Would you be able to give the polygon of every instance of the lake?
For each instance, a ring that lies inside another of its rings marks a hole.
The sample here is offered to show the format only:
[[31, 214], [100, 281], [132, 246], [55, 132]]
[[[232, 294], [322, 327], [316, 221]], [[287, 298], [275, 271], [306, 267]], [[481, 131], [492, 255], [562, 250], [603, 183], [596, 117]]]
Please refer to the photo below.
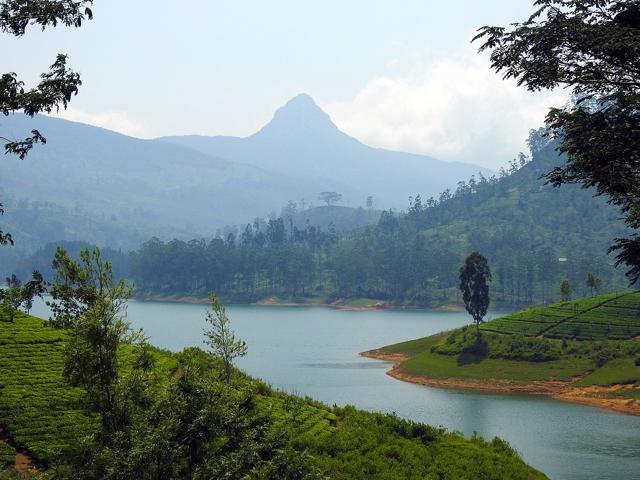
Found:
[[[363, 409], [396, 413], [403, 417], [462, 432], [469, 435], [475, 432], [484, 437], [500, 436], [510, 442], [527, 462], [557, 480], [626, 479], [640, 478], [640, 418], [537, 397], [485, 394], [431, 388], [398, 381], [384, 374], [390, 363], [359, 357], [359, 352], [401, 341], [425, 336], [469, 323], [468, 314], [428, 311], [348, 311], [316, 307], [231, 306], [227, 310], [237, 335], [249, 344], [249, 355], [237, 362], [240, 368], [280, 389], [318, 399], [330, 405], [352, 404]], [[144, 329], [155, 346], [179, 351], [186, 346], [202, 346], [205, 306], [184, 304], [130, 301], [128, 315], [133, 325]], [[45, 305], [38, 301], [31, 314], [48, 318]]]

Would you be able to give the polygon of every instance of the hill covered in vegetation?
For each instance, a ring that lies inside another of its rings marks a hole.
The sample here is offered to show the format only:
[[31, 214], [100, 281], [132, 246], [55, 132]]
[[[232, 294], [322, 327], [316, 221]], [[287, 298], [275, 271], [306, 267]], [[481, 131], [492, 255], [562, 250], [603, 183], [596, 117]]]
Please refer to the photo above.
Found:
[[383, 347], [363, 354], [374, 358], [391, 359], [399, 362], [390, 373], [397, 378], [422, 384], [487, 391], [541, 394], [564, 400], [593, 405], [627, 413], [640, 414], [640, 292], [621, 292], [528, 309], [488, 321], [481, 326], [481, 339], [477, 341], [475, 328], [465, 327], [424, 338]]
[[[15, 273], [23, 278], [29, 276], [33, 269], [50, 270], [50, 255], [45, 259], [39, 258], [39, 250], [53, 251], [47, 244], [53, 242], [58, 245], [65, 245], [82, 242], [86, 245], [109, 245], [105, 249], [121, 250], [128, 252], [140, 246], [148, 237], [149, 231], [142, 225], [117, 215], [89, 213], [81, 208], [70, 208], [49, 202], [31, 201], [27, 199], [16, 201], [13, 197], [2, 196], [5, 213], [2, 217], [3, 228], [12, 233], [15, 243], [0, 249], [0, 278]], [[180, 238], [191, 238], [193, 231], [183, 231]], [[177, 232], [172, 233], [177, 236]]]
[[565, 339], [572, 338], [580, 340], [628, 340], [640, 336], [640, 292], [619, 292], [611, 294], [585, 298], [576, 301], [531, 308], [496, 319], [482, 325], [484, 331], [507, 334], [520, 334], [528, 336]]
[[[506, 443], [498, 439], [488, 442], [476, 437], [469, 439], [442, 429], [402, 420], [394, 416], [364, 412], [351, 407], [329, 407], [307, 398], [301, 398], [275, 391], [263, 383], [238, 372], [230, 385], [219, 379], [219, 365], [216, 359], [198, 349], [191, 348], [179, 353], [150, 349], [151, 378], [159, 379], [155, 399], [150, 399], [148, 423], [136, 423], [141, 440], [133, 445], [127, 463], [113, 454], [109, 467], [119, 474], [115, 477], [105, 474], [107, 478], [200, 478], [198, 473], [187, 474], [188, 459], [202, 458], [202, 472], [225, 472], [224, 478], [342, 479], [371, 478], [434, 478], [541, 479], [546, 477], [525, 465]], [[17, 311], [12, 321], [0, 314], [0, 424], [4, 432], [0, 437], [0, 468], [13, 468], [17, 451], [44, 478], [68, 474], [69, 465], [88, 460], [87, 440], [99, 431], [100, 418], [86, 413], [82, 389], [69, 386], [63, 378], [65, 344], [68, 339], [68, 331], [51, 327], [37, 318]], [[119, 351], [119, 362], [124, 373], [122, 384], [145, 388], [132, 369], [139, 353], [133, 345], [122, 344]], [[0, 471], [0, 478], [12, 478], [9, 470]], [[201, 443], [193, 435], [209, 439]], [[172, 411], [173, 404], [182, 408]]]
[[600, 278], [602, 292], [617, 291], [627, 286], [623, 271], [615, 268], [607, 250], [612, 241], [626, 232], [618, 211], [590, 191], [574, 186], [555, 188], [544, 184], [540, 176], [564, 161], [541, 132], [533, 132], [530, 140], [532, 159], [522, 158], [498, 177], [475, 177], [459, 184], [455, 191], [446, 190], [436, 199], [412, 198], [406, 214], [383, 211], [377, 223], [348, 233], [322, 229], [309, 225], [298, 227], [282, 217], [263, 224], [250, 224], [236, 234], [207, 241], [162, 241], [155, 239], [144, 245], [131, 256], [130, 275], [135, 281], [140, 295], [204, 296], [211, 290], [233, 302], [250, 302], [274, 296], [299, 301], [314, 299], [327, 303], [347, 298], [375, 299], [398, 305], [435, 306], [458, 301], [458, 270], [469, 251], [479, 251], [488, 258], [493, 273], [492, 294], [495, 306], [517, 307], [558, 299], [560, 279], [567, 278], [578, 296], [587, 293], [586, 279], [589, 271]]

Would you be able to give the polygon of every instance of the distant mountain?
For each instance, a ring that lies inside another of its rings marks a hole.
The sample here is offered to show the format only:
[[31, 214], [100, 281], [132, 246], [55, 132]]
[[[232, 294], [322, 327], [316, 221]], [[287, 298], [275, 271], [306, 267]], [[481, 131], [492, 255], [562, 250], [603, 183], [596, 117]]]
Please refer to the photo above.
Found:
[[[241, 163], [206, 155], [193, 149], [161, 141], [137, 139], [100, 128], [44, 116], [31, 119], [21, 114], [0, 118], [0, 137], [23, 138], [34, 128], [47, 137], [47, 145], [37, 145], [23, 162], [14, 157], [5, 157], [0, 164], [0, 199], [7, 207], [5, 216], [0, 218], [4, 230], [13, 231], [18, 245], [57, 240], [82, 240], [124, 249], [153, 236], [187, 238], [210, 235], [224, 225], [246, 222], [280, 209], [288, 200], [317, 195], [320, 190], [340, 189], [352, 195], [354, 191], [339, 183], [309, 178], [295, 178]], [[16, 216], [18, 207], [36, 222], [25, 221], [25, 216]]]
[[[58, 244], [68, 240], [82, 239], [86, 242], [103, 246], [107, 245], [117, 249], [128, 251], [135, 248], [148, 239], [147, 231], [130, 223], [124, 223], [117, 216], [99, 215], [91, 215], [79, 208], [62, 207], [51, 202], [31, 201], [24, 198], [18, 201], [0, 192], [0, 196], [6, 211], [0, 219], [2, 229], [11, 233], [16, 243], [12, 246], [8, 245], [0, 247], [0, 278], [4, 278], [12, 273], [20, 273], [20, 278], [26, 278], [23, 268], [17, 268], [21, 261], [26, 259], [33, 252], [48, 242], [54, 241]], [[51, 254], [45, 263], [49, 267], [53, 257]], [[43, 263], [38, 263], [40, 269]]]
[[[0, 137], [23, 139], [32, 129], [38, 129], [47, 139], [46, 145], [37, 145], [23, 162], [8, 155], [0, 164], [0, 202], [5, 202], [6, 213], [0, 220], [3, 230], [13, 233], [17, 246], [10, 252], [0, 252], [0, 260], [19, 257], [22, 250], [31, 251], [51, 241], [84, 241], [115, 248], [129, 249], [154, 236], [165, 239], [207, 237], [226, 225], [240, 225], [278, 210], [290, 200], [313, 204], [321, 191], [336, 191], [342, 194], [346, 205], [359, 208], [370, 194], [379, 208], [404, 208], [410, 195], [433, 195], [484, 169], [472, 165], [442, 162], [429, 157], [372, 148], [341, 132], [308, 95], [299, 95], [277, 111], [272, 121], [257, 133], [245, 139], [230, 137], [170, 137], [154, 140], [142, 140], [100, 128], [45, 116], [29, 118], [21, 114], [0, 118]], [[372, 223], [370, 212], [343, 219], [348, 224]], [[320, 223], [325, 226], [329, 217], [322, 211]]]
[[[363, 195], [372, 195], [379, 206], [385, 207], [405, 208], [409, 195], [420, 194], [424, 196], [436, 195], [479, 172], [486, 174], [491, 172], [476, 165], [440, 161], [431, 157], [369, 147], [352, 137], [340, 131], [325, 112], [321, 110], [310, 96], [301, 93], [275, 112], [272, 120], [258, 132], [246, 138], [223, 136], [184, 136], [162, 137], [164, 141], [192, 148], [206, 154], [248, 164], [287, 175], [315, 179], [323, 178], [348, 185]], [[356, 206], [362, 205], [363, 198], [350, 198], [348, 192], [344, 192], [345, 203]]]

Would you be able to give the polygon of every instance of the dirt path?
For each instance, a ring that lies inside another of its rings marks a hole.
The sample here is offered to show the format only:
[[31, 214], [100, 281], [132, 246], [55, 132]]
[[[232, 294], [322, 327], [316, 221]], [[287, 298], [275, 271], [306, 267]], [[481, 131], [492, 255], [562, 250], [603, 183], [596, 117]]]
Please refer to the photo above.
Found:
[[635, 415], [640, 415], [640, 401], [622, 397], [612, 397], [611, 394], [629, 387], [624, 385], [577, 387], [573, 385], [574, 381], [537, 381], [526, 384], [520, 384], [502, 380], [447, 378], [437, 378], [410, 374], [402, 371], [401, 362], [408, 359], [410, 355], [399, 353], [390, 354], [374, 350], [360, 353], [361, 356], [395, 363], [386, 374], [394, 378], [411, 383], [440, 388], [447, 388], [491, 393], [541, 395], [568, 402], [592, 406], [620, 413]]
[[[20, 478], [27, 478], [27, 472], [31, 470], [35, 470], [34, 462], [32, 457], [26, 453], [20, 452], [16, 450], [15, 462], [12, 468], [18, 473]], [[15, 446], [6, 432], [3, 427], [0, 427], [0, 442], [6, 443], [6, 444], [15, 449]]]

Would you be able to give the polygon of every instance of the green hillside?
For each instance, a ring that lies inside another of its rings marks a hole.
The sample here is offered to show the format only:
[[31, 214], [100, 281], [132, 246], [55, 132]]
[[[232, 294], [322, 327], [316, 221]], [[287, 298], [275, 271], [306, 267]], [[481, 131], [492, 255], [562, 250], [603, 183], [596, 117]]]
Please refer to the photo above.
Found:
[[[287, 446], [305, 456], [306, 467], [318, 474], [315, 478], [356, 479], [366, 473], [367, 478], [393, 479], [398, 478], [439, 478], [536, 479], [545, 477], [524, 464], [507, 444], [498, 439], [488, 442], [478, 438], [469, 439], [440, 429], [399, 419], [393, 416], [363, 412], [351, 407], [331, 408], [313, 401], [277, 392], [262, 383], [240, 374], [238, 388], [250, 388], [255, 394], [255, 405], [246, 412], [248, 422], [260, 421], [286, 440]], [[0, 440], [0, 468], [11, 465], [16, 449], [29, 455], [40, 469], [55, 468], [79, 454], [81, 441], [98, 430], [99, 419], [85, 415], [81, 402], [82, 390], [65, 385], [62, 375], [64, 344], [67, 331], [50, 328], [41, 320], [19, 312], [13, 322], [0, 317], [0, 425], [8, 435], [8, 443]], [[201, 375], [213, 378], [211, 358], [196, 348], [177, 354], [152, 349], [156, 371], [169, 381], [179, 375], [185, 361], [198, 361]], [[133, 356], [133, 347], [123, 344], [119, 356], [125, 371]]]
[[[397, 305], [432, 307], [460, 301], [458, 293], [458, 269], [470, 251], [479, 251], [488, 258], [493, 275], [491, 290], [494, 305], [520, 308], [534, 304], [543, 304], [558, 299], [560, 280], [567, 278], [577, 296], [584, 296], [590, 291], [585, 282], [590, 272], [602, 281], [602, 293], [621, 290], [628, 286], [623, 267], [615, 269], [613, 257], [607, 255], [608, 248], [617, 237], [625, 237], [628, 232], [619, 218], [621, 213], [602, 198], [593, 198], [594, 192], [572, 185], [555, 188], [544, 184], [540, 176], [563, 162], [552, 144], [545, 144], [538, 138], [539, 148], [535, 149], [530, 160], [524, 159], [498, 177], [478, 177], [460, 183], [455, 191], [445, 191], [437, 198], [412, 198], [406, 214], [384, 210], [376, 224], [349, 231], [295, 227], [291, 233], [288, 213], [263, 225], [247, 225], [237, 238], [220, 238], [209, 241], [149, 241], [131, 255], [130, 274], [141, 295], [188, 296], [205, 297], [209, 291], [215, 291], [230, 302], [253, 302], [266, 298], [321, 298], [327, 303], [350, 298], [370, 298]], [[352, 215], [368, 215], [375, 212], [328, 207], [302, 212], [313, 215], [313, 222], [329, 225], [328, 219], [346, 218], [353, 223]]]
[[640, 292], [622, 292], [523, 310], [486, 322], [481, 327], [481, 340], [477, 342], [475, 327], [469, 326], [427, 337], [391, 345], [367, 352], [368, 356], [383, 358], [387, 355], [401, 355], [403, 359], [394, 370], [395, 376], [410, 375], [418, 382], [443, 386], [439, 380], [446, 380], [448, 386], [495, 391], [507, 391], [544, 394], [610, 408], [612, 403], [604, 405], [598, 402], [613, 399], [619, 401], [614, 410], [640, 414], [640, 322]]
[[499, 318], [483, 324], [481, 328], [485, 331], [508, 334], [520, 334], [528, 336], [542, 336], [550, 338], [576, 338], [582, 340], [628, 339], [640, 336], [640, 292], [628, 292], [585, 298], [580, 300], [560, 303], [542, 307], [536, 307], [528, 309]]

